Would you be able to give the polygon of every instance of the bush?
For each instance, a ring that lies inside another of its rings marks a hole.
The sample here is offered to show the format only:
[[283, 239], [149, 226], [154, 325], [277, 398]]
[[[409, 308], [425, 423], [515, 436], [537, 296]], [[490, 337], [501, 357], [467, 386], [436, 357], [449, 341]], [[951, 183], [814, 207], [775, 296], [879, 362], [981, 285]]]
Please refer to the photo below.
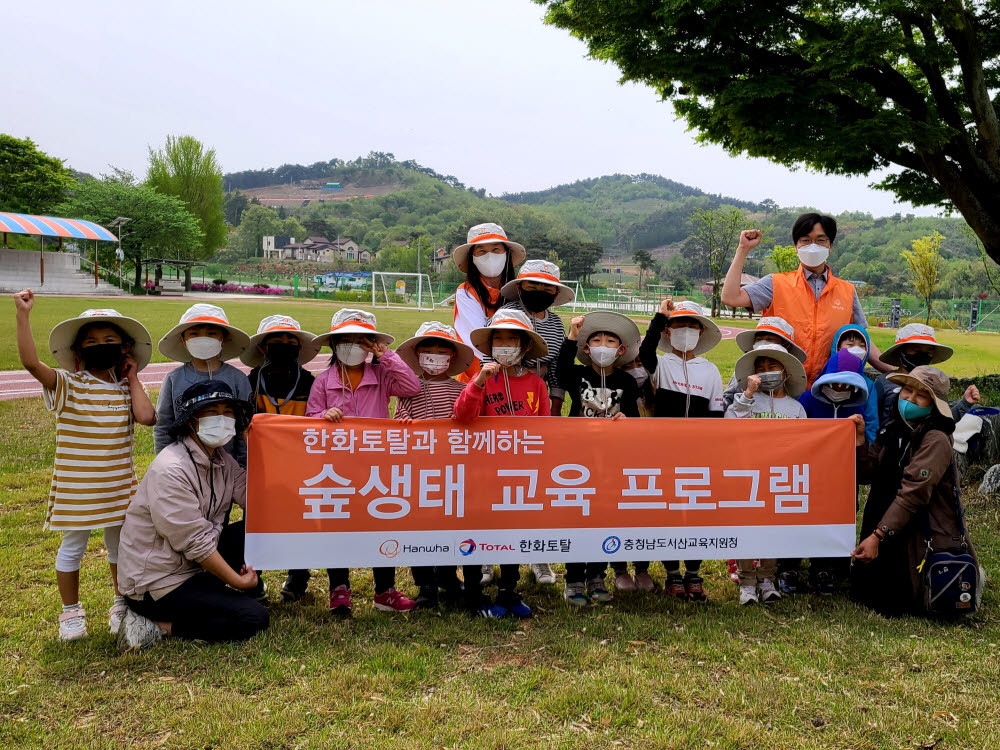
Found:
[[228, 284], [228, 280], [226, 279], [213, 279], [211, 283], [214, 285], [221, 286]]
[[241, 286], [233, 284], [208, 284], [196, 283], [191, 286], [192, 291], [219, 293], [230, 293], [257, 294], [275, 296], [280, 296], [286, 294], [284, 289], [270, 288], [265, 285]]

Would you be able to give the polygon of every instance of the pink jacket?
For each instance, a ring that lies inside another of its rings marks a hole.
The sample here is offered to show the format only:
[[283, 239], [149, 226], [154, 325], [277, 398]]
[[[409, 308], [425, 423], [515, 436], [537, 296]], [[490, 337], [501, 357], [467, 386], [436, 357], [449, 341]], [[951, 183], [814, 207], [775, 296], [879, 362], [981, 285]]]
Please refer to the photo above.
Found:
[[342, 383], [339, 366], [333, 366], [317, 376], [311, 389], [306, 410], [307, 417], [322, 417], [327, 410], [334, 407], [341, 409], [345, 416], [389, 419], [388, 407], [391, 396], [412, 397], [420, 394], [420, 381], [408, 366], [392, 350], [388, 350], [374, 363], [366, 364], [361, 382], [356, 391], [352, 393], [349, 386]]

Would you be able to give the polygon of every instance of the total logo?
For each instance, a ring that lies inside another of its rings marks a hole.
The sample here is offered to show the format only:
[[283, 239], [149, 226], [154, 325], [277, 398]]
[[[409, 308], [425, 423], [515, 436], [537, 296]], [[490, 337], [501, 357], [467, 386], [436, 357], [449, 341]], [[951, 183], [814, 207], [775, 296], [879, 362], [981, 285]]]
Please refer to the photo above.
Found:
[[461, 542], [458, 546], [459, 552], [464, 556], [469, 556], [477, 549], [488, 552], [508, 551], [513, 552], [515, 548], [510, 544], [504, 543], [476, 542], [470, 538]]
[[394, 558], [400, 553], [400, 546], [398, 541], [393, 539], [384, 541], [379, 548], [379, 553], [388, 558]]
[[602, 542], [602, 550], [607, 554], [613, 554], [621, 548], [621, 541], [619, 537], [615, 536], [609, 536]]

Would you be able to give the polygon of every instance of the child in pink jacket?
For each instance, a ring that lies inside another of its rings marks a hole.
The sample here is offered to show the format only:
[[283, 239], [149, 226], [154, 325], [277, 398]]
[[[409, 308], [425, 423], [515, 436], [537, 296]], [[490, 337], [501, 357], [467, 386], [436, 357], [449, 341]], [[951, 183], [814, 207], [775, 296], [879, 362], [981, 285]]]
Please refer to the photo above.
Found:
[[[307, 417], [321, 417], [333, 422], [340, 422], [345, 418], [389, 418], [389, 401], [392, 396], [413, 397], [421, 393], [421, 384], [410, 368], [387, 346], [394, 341], [393, 336], [376, 331], [376, 316], [364, 311], [344, 308], [333, 315], [330, 333], [317, 336], [313, 343], [330, 346], [333, 351], [329, 368], [317, 376], [310, 392], [306, 412]], [[373, 568], [375, 588], [374, 606], [381, 611], [410, 611], [415, 603], [395, 588], [395, 569], [391, 567]], [[348, 616], [351, 612], [351, 594], [348, 569], [327, 569], [330, 580], [330, 612], [337, 615]], [[368, 363], [369, 354], [374, 358]]]

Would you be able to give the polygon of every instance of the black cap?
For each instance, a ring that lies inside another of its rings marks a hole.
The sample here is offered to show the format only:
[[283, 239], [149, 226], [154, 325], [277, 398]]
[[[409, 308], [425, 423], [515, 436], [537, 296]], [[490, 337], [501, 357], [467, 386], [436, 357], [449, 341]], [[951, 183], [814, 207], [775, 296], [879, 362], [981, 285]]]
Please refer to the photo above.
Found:
[[242, 433], [248, 425], [253, 415], [254, 409], [251, 403], [235, 395], [230, 385], [220, 380], [208, 380], [199, 382], [187, 388], [182, 395], [175, 403], [175, 410], [178, 414], [177, 420], [168, 428], [168, 433], [176, 438], [187, 432], [187, 425], [198, 410], [210, 405], [220, 403], [230, 403], [236, 412], [236, 434]]

